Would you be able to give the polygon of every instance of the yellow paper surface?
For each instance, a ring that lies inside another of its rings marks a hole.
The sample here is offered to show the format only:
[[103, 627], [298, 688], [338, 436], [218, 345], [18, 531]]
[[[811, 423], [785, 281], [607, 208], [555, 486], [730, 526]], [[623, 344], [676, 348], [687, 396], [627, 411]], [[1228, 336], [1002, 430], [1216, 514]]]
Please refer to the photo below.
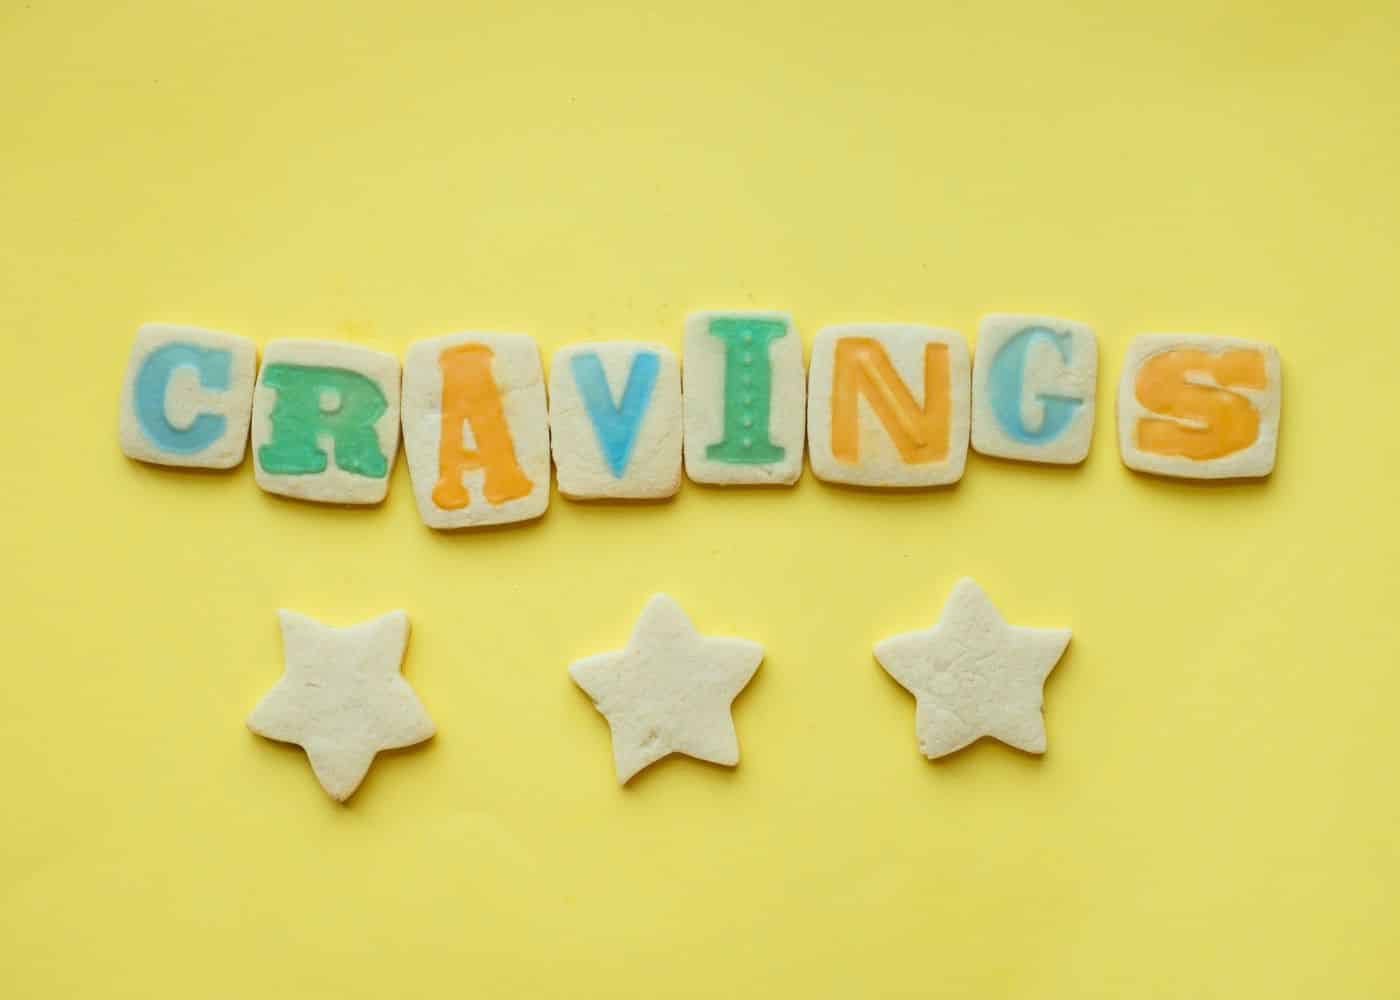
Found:
[[[1391, 3], [754, 3], [523, 6], [453, 2], [15, 3], [0, 9], [0, 326], [5, 360], [0, 517], [5, 650], [0, 697], [0, 994], [17, 998], [497, 997], [1382, 997], [1397, 993], [1397, 826], [1397, 465], [1400, 29]], [[794, 490], [684, 488], [675, 502], [627, 507], [560, 501], [534, 526], [443, 535], [419, 524], [402, 459], [383, 508], [345, 511], [262, 495], [247, 464], [228, 475], [163, 470], [126, 461], [116, 446], [117, 397], [133, 332], [142, 321], [188, 322], [253, 337], [323, 336], [402, 353], [413, 339], [463, 329], [531, 332], [548, 352], [574, 340], [645, 337], [679, 348], [686, 312], [720, 307], [789, 308], [807, 343], [820, 325], [865, 320], [923, 322], [972, 332], [985, 311], [1043, 311], [1092, 323], [1102, 342], [1096, 442], [1081, 470], [971, 458], [960, 486], [898, 495], [827, 487], [807, 473]], [[1141, 331], [1220, 332], [1278, 344], [1285, 380], [1279, 468], [1265, 484], [1195, 485], [1132, 475], [1117, 460], [1112, 400], [1127, 339]], [[430, 745], [382, 756], [346, 808], [321, 793], [300, 750], [253, 737], [242, 719], [281, 671], [278, 606], [344, 625], [401, 606], [414, 623], [405, 672], [440, 727]], [[622, 646], [647, 595], [675, 595], [704, 631], [758, 639], [769, 656], [735, 710], [744, 759], [734, 771], [674, 757], [616, 788], [606, 725], [564, 672], [572, 658]], [[931, 624], [961, 575], [977, 577], [1012, 622], [1075, 630], [1045, 693], [1050, 752], [1039, 760], [988, 741], [935, 764], [917, 754], [913, 701], [871, 659], [876, 639]]]

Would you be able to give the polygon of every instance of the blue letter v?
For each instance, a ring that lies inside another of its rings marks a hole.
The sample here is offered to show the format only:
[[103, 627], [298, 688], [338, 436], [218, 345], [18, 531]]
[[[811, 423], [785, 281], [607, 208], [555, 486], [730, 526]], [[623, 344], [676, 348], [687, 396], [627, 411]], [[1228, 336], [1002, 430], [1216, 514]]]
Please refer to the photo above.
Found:
[[596, 352], [575, 355], [571, 360], [573, 377], [584, 402], [605, 459], [614, 476], [620, 478], [626, 469], [643, 417], [651, 398], [659, 370], [659, 357], [654, 351], [642, 351], [634, 355], [620, 405], [614, 405], [600, 358]]

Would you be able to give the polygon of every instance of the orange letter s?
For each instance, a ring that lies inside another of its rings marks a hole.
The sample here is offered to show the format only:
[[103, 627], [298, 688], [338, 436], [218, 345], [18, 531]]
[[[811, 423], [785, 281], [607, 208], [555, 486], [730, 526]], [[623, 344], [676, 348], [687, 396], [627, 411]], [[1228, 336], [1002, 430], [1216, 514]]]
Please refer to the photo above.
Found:
[[[1251, 401], [1228, 387], [1267, 388], [1265, 358], [1258, 350], [1228, 350], [1218, 353], [1182, 348], [1150, 356], [1140, 367], [1135, 380], [1135, 398], [1158, 418], [1140, 418], [1136, 426], [1137, 447], [1147, 452], [1201, 461], [1223, 457], [1249, 447], [1259, 437], [1260, 413]], [[1215, 386], [1191, 380], [1192, 373], [1209, 375]]]

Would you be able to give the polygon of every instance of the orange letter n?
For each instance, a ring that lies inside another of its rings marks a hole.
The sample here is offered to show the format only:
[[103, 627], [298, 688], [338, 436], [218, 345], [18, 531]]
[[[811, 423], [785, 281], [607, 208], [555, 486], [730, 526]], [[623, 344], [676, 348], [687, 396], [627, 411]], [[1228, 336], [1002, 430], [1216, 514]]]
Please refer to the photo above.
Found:
[[941, 461], [947, 458], [950, 416], [948, 347], [941, 343], [926, 343], [924, 355], [924, 404], [920, 408], [894, 368], [883, 345], [874, 338], [842, 338], [835, 345], [831, 411], [831, 442], [833, 457], [845, 463], [859, 462], [859, 426], [858, 397], [863, 395], [890, 436], [903, 462], [911, 464]]
[[[470, 496], [463, 482], [463, 472], [479, 469], [485, 470], [483, 490], [486, 500], [493, 505], [528, 496], [533, 485], [519, 466], [503, 410], [499, 391], [491, 372], [492, 350], [485, 345], [468, 343], [443, 351], [439, 357], [442, 380], [442, 410], [439, 455], [439, 477], [432, 494], [433, 502], [443, 509], [460, 509], [469, 506]], [[465, 425], [469, 420], [476, 449], [468, 450], [465, 444]]]

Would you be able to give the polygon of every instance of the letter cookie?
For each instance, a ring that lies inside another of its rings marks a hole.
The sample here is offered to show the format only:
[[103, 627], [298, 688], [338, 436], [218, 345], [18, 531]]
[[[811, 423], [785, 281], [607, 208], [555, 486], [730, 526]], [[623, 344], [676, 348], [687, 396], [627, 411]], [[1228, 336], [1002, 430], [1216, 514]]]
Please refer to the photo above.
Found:
[[1093, 331], [1085, 325], [1051, 317], [997, 314], [986, 316], [979, 326], [973, 369], [971, 445], [980, 454], [1049, 464], [1077, 464], [1087, 457], [1093, 433], [1097, 368], [1097, 343]]
[[804, 461], [806, 377], [802, 357], [802, 344], [787, 315], [781, 313], [712, 311], [693, 314], [687, 321], [683, 355], [684, 453], [686, 474], [697, 483], [791, 485], [799, 479]]
[[1265, 477], [1275, 464], [1281, 405], [1281, 368], [1278, 352], [1272, 345], [1230, 337], [1181, 334], [1150, 334], [1136, 337], [1129, 345], [1120, 380], [1117, 405], [1118, 438], [1122, 460], [1131, 469], [1170, 477], [1204, 479]]
[[576, 344], [556, 351], [551, 362], [549, 399], [552, 448], [561, 493], [574, 499], [654, 499], [673, 496], [679, 488], [682, 454], [682, 420], [679, 366], [674, 354], [660, 345], [631, 342]]
[[196, 328], [149, 323], [138, 330], [122, 389], [119, 422], [119, 439], [123, 452], [131, 458], [162, 465], [216, 469], [232, 468], [240, 464], [246, 448], [257, 361], [257, 351], [251, 340], [230, 334]]
[[396, 357], [357, 346], [326, 341], [285, 339], [268, 342], [254, 397], [252, 435], [256, 483], [267, 492], [314, 501], [347, 504], [373, 504], [384, 500], [399, 440], [400, 369]]
[[404, 443], [416, 501], [423, 521], [430, 527], [444, 529], [514, 522], [541, 516], [549, 504], [551, 476], [548, 413], [539, 349], [531, 337], [516, 334], [460, 333], [419, 341], [410, 346], [405, 362], [402, 404]]
[[948, 484], [960, 480], [965, 467], [970, 425], [970, 364], [966, 342], [957, 332], [913, 325], [863, 324], [825, 328], [819, 332], [813, 345], [808, 396], [808, 435], [813, 471], [821, 480], [879, 487], [906, 487]]

